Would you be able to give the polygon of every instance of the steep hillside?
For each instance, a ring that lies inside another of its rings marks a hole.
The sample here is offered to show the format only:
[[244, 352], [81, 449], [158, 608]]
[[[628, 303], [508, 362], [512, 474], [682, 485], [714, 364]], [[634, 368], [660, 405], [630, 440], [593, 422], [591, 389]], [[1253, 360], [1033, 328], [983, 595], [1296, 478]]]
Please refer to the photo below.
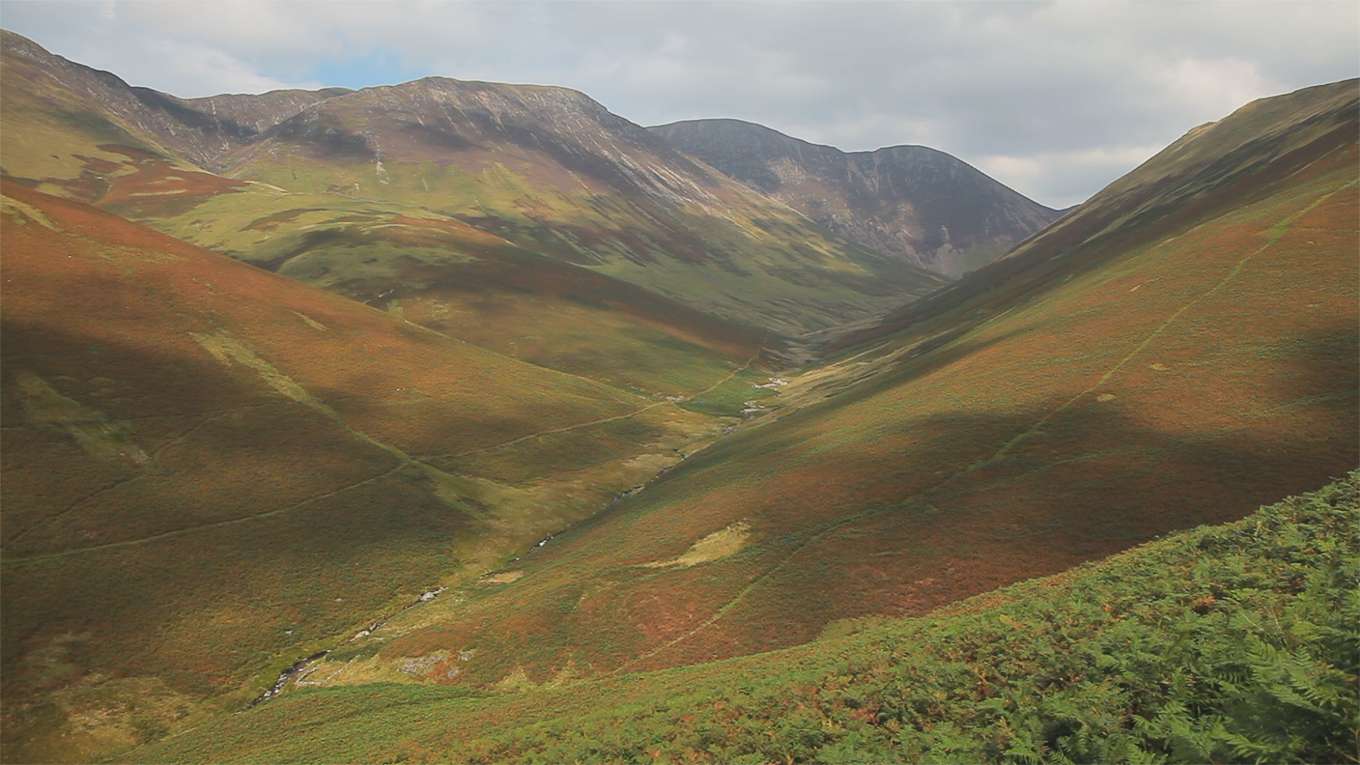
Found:
[[1344, 762], [1355, 753], [1358, 675], [1353, 632], [1360, 610], [1350, 579], [1360, 560], [1354, 527], [1360, 523], [1360, 474], [1318, 491], [1268, 507], [1237, 523], [1191, 531], [1059, 576], [1016, 585], [920, 618], [845, 625], [807, 646], [669, 671], [634, 674], [560, 688], [489, 693], [389, 685], [303, 691], [241, 715], [218, 718], [186, 735], [131, 754], [135, 760], [186, 762], [380, 761], [497, 762], [1016, 762], [1269, 761]]
[[[492, 353], [338, 296], [230, 260], [75, 202], [37, 192], [6, 180], [1, 187], [0, 266], [4, 276], [0, 502], [3, 506], [3, 742], [6, 762], [82, 759], [157, 736], [219, 705], [235, 709], [261, 692], [286, 665], [417, 601], [418, 594], [468, 582], [550, 534], [601, 510], [620, 492], [641, 483], [718, 433], [719, 423], [675, 400], [646, 397]], [[721, 387], [741, 370], [715, 367], [704, 388]]]
[[[337, 684], [362, 682], [380, 668], [469, 649], [476, 658], [459, 664], [432, 659], [426, 682], [505, 687], [688, 663], [780, 647], [811, 639], [832, 620], [871, 614], [914, 614], [1027, 577], [1047, 575], [1177, 529], [1238, 518], [1258, 504], [1315, 486], [1360, 462], [1357, 428], [1357, 248], [1357, 115], [1353, 83], [1341, 83], [1265, 102], [1220, 122], [1222, 133], [1274, 148], [1250, 163], [1250, 185], [1226, 181], [1216, 206], [1179, 205], [1176, 224], [1139, 237], [1139, 223], [1118, 223], [1105, 239], [1058, 258], [1066, 272], [954, 306], [930, 301], [943, 311], [793, 380], [780, 399], [803, 408], [723, 440], [613, 510], [547, 545], [539, 558], [513, 566], [496, 587], [469, 588], [457, 608], [437, 605], [416, 620], [395, 619], [367, 640], [351, 666], [344, 655], [324, 663], [318, 674]], [[1224, 143], [1221, 162], [1235, 165], [1236, 144]], [[1242, 122], [1258, 114], [1276, 114], [1269, 126]], [[1157, 195], [1176, 199], [1184, 190], [1161, 186]]]
[[1111, 258], [1172, 235], [1273, 193], [1291, 174], [1302, 173], [1320, 163], [1335, 162], [1334, 154], [1355, 139], [1355, 107], [1360, 98], [1360, 80], [1347, 80], [1252, 102], [1223, 120], [1196, 127], [1161, 152], [1078, 207], [1052, 227], [1008, 253], [1005, 259], [932, 295], [930, 302], [905, 307], [872, 328], [842, 337], [835, 345], [845, 349], [933, 319], [957, 321], [963, 308], [971, 305], [975, 319], [1084, 271], [1104, 266]]
[[847, 152], [793, 138], [761, 125], [727, 118], [679, 122], [648, 128], [676, 148], [799, 210], [823, 227], [865, 247], [902, 258], [939, 274], [955, 277], [993, 261], [1022, 240], [1059, 217], [1059, 212], [1037, 204], [948, 154], [920, 146], [893, 146], [870, 152]]

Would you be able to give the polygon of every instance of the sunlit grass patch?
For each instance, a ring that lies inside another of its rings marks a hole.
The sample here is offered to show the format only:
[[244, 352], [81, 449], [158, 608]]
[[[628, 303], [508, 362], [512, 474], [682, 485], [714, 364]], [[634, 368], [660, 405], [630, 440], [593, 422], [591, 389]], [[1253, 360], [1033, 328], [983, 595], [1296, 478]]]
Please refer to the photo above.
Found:
[[728, 557], [743, 548], [747, 543], [750, 533], [750, 524], [738, 521], [702, 538], [679, 556], [669, 560], [650, 562], [642, 565], [647, 568], [666, 568], [675, 567], [686, 568]]

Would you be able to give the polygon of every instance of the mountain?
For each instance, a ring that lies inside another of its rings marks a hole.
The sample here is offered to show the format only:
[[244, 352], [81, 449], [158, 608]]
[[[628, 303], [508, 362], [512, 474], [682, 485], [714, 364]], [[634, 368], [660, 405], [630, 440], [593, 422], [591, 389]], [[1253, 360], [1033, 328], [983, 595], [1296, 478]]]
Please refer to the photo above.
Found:
[[[258, 137], [265, 130], [326, 99], [351, 92], [340, 87], [313, 91], [285, 90], [256, 95], [226, 95], [186, 100], [148, 88], [131, 86], [110, 72], [97, 70], [53, 54], [31, 40], [7, 30], [0, 30], [0, 51], [8, 83], [3, 92], [11, 141], [44, 139], [47, 150], [33, 154], [17, 151], [7, 153], [7, 175], [40, 178], [42, 171], [96, 169], [86, 156], [87, 168], [80, 168], [81, 157], [71, 152], [75, 149], [93, 150], [100, 141], [166, 154], [213, 171], [226, 169], [226, 156]], [[53, 142], [54, 132], [67, 140]]]
[[648, 128], [674, 147], [795, 208], [826, 229], [873, 250], [898, 257], [942, 275], [956, 277], [998, 258], [1013, 246], [1058, 218], [1061, 213], [1034, 202], [954, 157], [923, 146], [892, 146], [869, 152], [849, 152], [796, 139], [758, 124], [730, 119], [708, 119], [677, 122]]
[[[826, 236], [788, 208], [678, 154], [644, 130], [612, 114], [583, 94], [559, 88], [489, 84], [429, 78], [389, 88], [373, 88], [328, 100], [271, 129], [234, 159], [231, 175], [302, 193], [340, 193], [427, 209], [477, 227], [522, 248], [627, 281], [726, 320], [785, 335], [833, 324], [845, 317], [867, 315], [940, 285], [938, 278]], [[805, 307], [793, 311], [790, 300]]]
[[322, 661], [317, 671], [338, 685], [363, 682], [372, 670], [458, 651], [475, 651], [475, 659], [455, 664], [433, 660], [423, 681], [474, 688], [521, 687], [721, 659], [806, 642], [837, 620], [879, 614], [914, 615], [1029, 577], [1049, 575], [1179, 529], [1237, 519], [1259, 504], [1320, 485], [1360, 462], [1356, 379], [1360, 377], [1356, 158], [1360, 124], [1355, 82], [1343, 82], [1257, 102], [1153, 159], [1126, 179], [1098, 197], [1099, 230], [1082, 208], [1008, 257], [928, 299], [795, 377], [768, 406], [783, 408], [692, 457], [642, 492], [546, 545], [543, 556], [506, 567], [502, 586], [468, 588], [458, 605], [438, 605], [410, 620], [393, 619], [349, 670], [345, 654]]
[[[530, 252], [632, 284], [714, 318], [764, 335], [791, 336], [881, 314], [944, 283], [938, 276], [822, 231], [793, 209], [686, 157], [643, 128], [613, 114], [584, 94], [563, 88], [428, 78], [392, 87], [184, 99], [127, 85], [114, 76], [67, 61], [14, 34], [4, 35], [6, 174], [41, 188], [94, 203], [193, 242], [278, 270], [299, 256], [333, 271], [346, 268], [359, 248], [391, 269], [397, 256], [384, 227], [396, 218], [441, 218]], [[255, 220], [271, 215], [268, 231], [249, 228]], [[372, 220], [356, 227], [356, 212]]]
[[[42, 179], [88, 201], [98, 196], [113, 166], [127, 159], [118, 152], [99, 148], [100, 144], [118, 145], [145, 152], [167, 155], [203, 167], [218, 167], [222, 154], [247, 142], [257, 132], [253, 127], [213, 115], [212, 108], [221, 103], [224, 114], [234, 112], [228, 105], [244, 103], [236, 97], [202, 100], [203, 112], [192, 103], [148, 88], [132, 87], [113, 74], [81, 65], [47, 51], [29, 39], [0, 29], [0, 58], [7, 81], [2, 93], [6, 131], [5, 173], [12, 176]], [[242, 97], [254, 112], [288, 116], [336, 91], [315, 94], [285, 93]], [[75, 185], [73, 175], [88, 182], [84, 187]]]

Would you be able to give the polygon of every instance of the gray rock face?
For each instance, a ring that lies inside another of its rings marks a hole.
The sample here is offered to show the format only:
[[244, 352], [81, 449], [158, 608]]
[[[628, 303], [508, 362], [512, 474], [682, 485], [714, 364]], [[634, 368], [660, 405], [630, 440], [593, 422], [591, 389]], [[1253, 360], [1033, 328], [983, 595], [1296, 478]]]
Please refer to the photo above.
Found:
[[919, 146], [894, 146], [870, 152], [846, 152], [796, 139], [760, 125], [736, 120], [718, 119], [680, 122], [648, 128], [677, 149], [801, 211], [822, 226], [865, 247], [904, 258], [931, 271], [953, 277], [990, 262], [1058, 217], [1061, 213], [1034, 202], [949, 154]]

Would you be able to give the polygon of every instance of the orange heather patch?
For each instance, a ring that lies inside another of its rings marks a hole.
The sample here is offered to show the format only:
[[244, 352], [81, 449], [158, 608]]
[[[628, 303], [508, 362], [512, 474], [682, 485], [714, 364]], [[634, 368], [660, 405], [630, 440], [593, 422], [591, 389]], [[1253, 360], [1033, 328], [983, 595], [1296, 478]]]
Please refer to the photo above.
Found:
[[134, 172], [112, 176], [107, 189], [97, 200], [99, 205], [136, 217], [158, 217], [179, 214], [210, 197], [244, 188], [246, 184], [240, 181], [176, 166], [162, 158], [146, 155], [128, 147], [106, 145], [98, 147], [104, 150], [127, 155]]

